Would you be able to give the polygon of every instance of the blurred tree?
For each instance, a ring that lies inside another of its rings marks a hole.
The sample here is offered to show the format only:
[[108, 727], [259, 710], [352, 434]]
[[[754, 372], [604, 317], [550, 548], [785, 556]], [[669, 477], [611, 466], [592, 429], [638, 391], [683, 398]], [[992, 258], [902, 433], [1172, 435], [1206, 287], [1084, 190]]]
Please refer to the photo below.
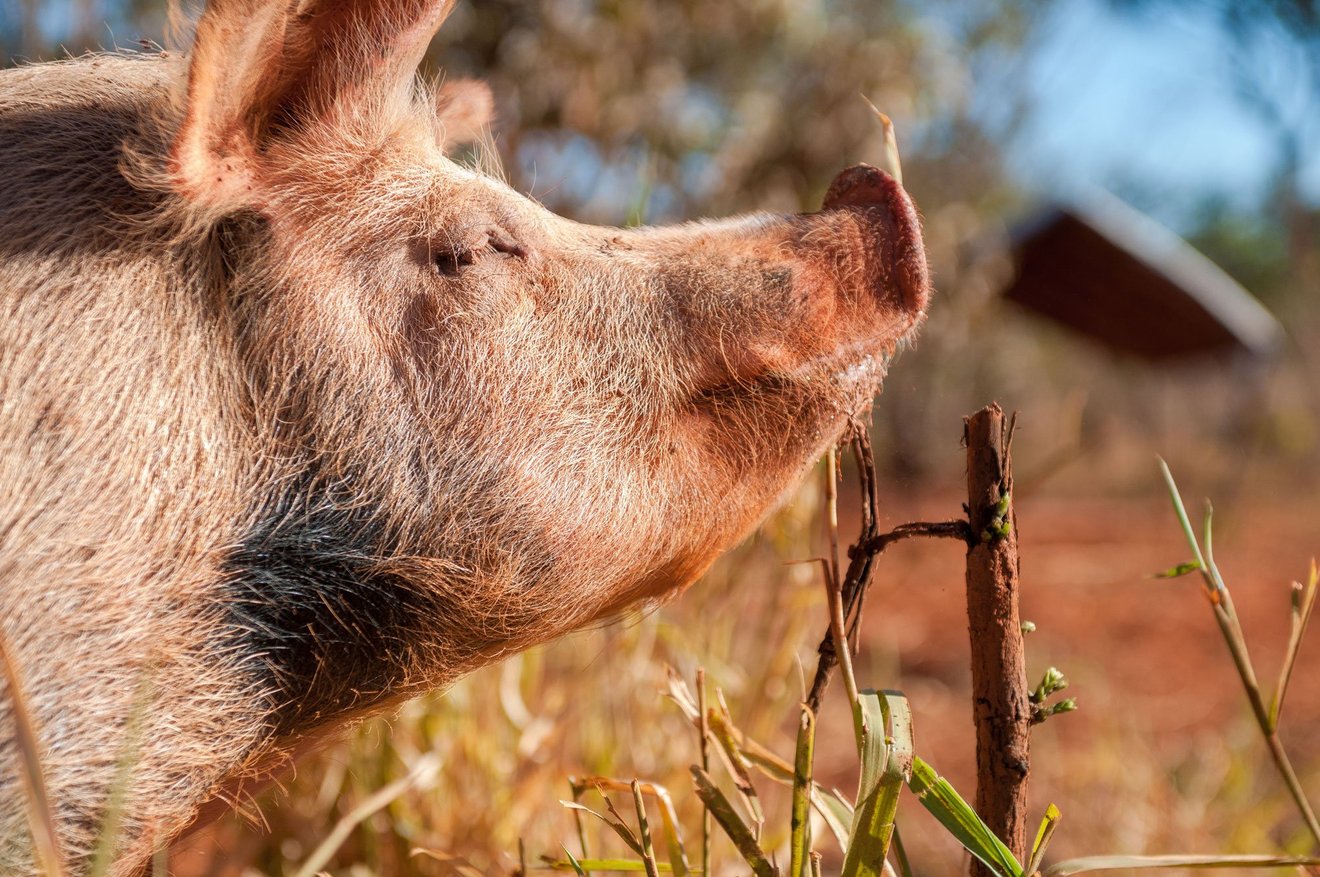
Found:
[[[984, 182], [994, 177], [995, 150], [970, 128], [963, 110], [970, 91], [972, 63], [987, 52], [1015, 45], [1029, 23], [1033, 0], [999, 0], [983, 3], [949, 0], [928, 11], [897, 0], [649, 0], [492, 0], [459, 4], [430, 53], [431, 70], [487, 78], [495, 90], [500, 117], [497, 132], [513, 183], [533, 189], [551, 207], [598, 221], [661, 220], [753, 208], [814, 209], [833, 175], [847, 165], [880, 154], [880, 129], [860, 98], [863, 94], [896, 119], [907, 146], [927, 142], [945, 156]], [[6, 59], [42, 59], [152, 39], [164, 43], [165, 0], [18, 0], [0, 5], [0, 46]], [[946, 193], [961, 181], [943, 170], [924, 176]], [[970, 132], [976, 152], [958, 148]]]
[[[598, 221], [668, 220], [705, 212], [720, 214], [750, 208], [803, 210], [814, 208], [833, 175], [851, 162], [880, 155], [880, 130], [859, 96], [865, 95], [898, 119], [907, 134], [946, 118], [967, 94], [967, 47], [947, 40], [903, 3], [868, 0], [731, 0], [716, 4], [694, 0], [643, 3], [614, 0], [567, 0], [529, 3], [499, 0], [462, 7], [444, 31], [432, 56], [449, 70], [486, 76], [495, 88], [512, 175], [552, 206]], [[990, 28], [981, 28], [972, 38], [988, 44]]]
[[1288, 244], [1276, 221], [1268, 216], [1235, 208], [1224, 197], [1216, 197], [1202, 203], [1194, 213], [1199, 219], [1197, 226], [1188, 233], [1189, 242], [1208, 256], [1261, 300], [1270, 305], [1282, 303], [1289, 288]]
[[[993, 357], [995, 340], [971, 331], [965, 315], [984, 313], [987, 285], [981, 273], [960, 265], [960, 249], [996, 221], [1013, 196], [1000, 164], [1001, 120], [992, 137], [969, 111], [978, 67], [1001, 64], [1025, 40], [1044, 0], [947, 0], [925, 7], [898, 0], [484, 0], [460, 3], [430, 51], [426, 66], [434, 75], [479, 76], [490, 82], [497, 102], [496, 144], [510, 182], [558, 212], [597, 223], [663, 222], [756, 209], [801, 211], [816, 210], [831, 179], [844, 167], [882, 155], [881, 129], [862, 96], [895, 118], [905, 158], [905, 182], [927, 217], [929, 253], [945, 308], [970, 304], [964, 315], [928, 328], [918, 381], [888, 402], [881, 450], [916, 474], [926, 466], [928, 426], [962, 412], [963, 394], [953, 393], [945, 406], [929, 402], [942, 386], [983, 386], [987, 371], [974, 364]], [[7, 54], [40, 59], [112, 44], [135, 46], [141, 36], [164, 43], [165, 0], [21, 0], [20, 14], [0, 10], [0, 38]]]

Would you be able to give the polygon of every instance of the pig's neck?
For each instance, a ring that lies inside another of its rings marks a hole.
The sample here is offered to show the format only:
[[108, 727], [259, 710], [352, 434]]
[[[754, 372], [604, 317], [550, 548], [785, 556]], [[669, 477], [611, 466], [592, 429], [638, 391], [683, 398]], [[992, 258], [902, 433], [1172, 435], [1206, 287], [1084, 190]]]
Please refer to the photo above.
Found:
[[380, 545], [368, 522], [353, 522], [348, 515], [316, 510], [307, 514], [270, 520], [249, 535], [227, 560], [230, 631], [236, 649], [269, 697], [274, 735], [285, 737], [324, 723], [341, 714], [385, 700], [410, 677], [411, 637], [436, 608], [404, 580], [375, 570]]
[[276, 740], [297, 740], [348, 718], [380, 712], [410, 695], [437, 688], [500, 655], [552, 637], [588, 619], [555, 616], [534, 593], [544, 582], [520, 589], [461, 574], [477, 564], [456, 565], [403, 552], [364, 505], [305, 501], [281, 503], [230, 552], [224, 568], [228, 617], [221, 649], [239, 657], [244, 672], [253, 676], [270, 710], [268, 722]]

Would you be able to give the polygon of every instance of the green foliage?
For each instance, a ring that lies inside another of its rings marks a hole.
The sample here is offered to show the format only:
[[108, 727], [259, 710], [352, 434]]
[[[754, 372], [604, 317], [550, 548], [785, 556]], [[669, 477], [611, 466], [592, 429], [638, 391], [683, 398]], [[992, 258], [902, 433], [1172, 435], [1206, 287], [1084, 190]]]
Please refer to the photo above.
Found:
[[906, 700], [900, 693], [865, 691], [860, 694], [856, 722], [858, 735], [861, 739], [861, 759], [859, 788], [852, 826], [842, 871], [843, 877], [880, 877], [893, 835], [900, 791], [911, 774], [913, 761], [912, 715]]
[[945, 779], [939, 776], [935, 770], [920, 758], [915, 758], [909, 786], [926, 810], [969, 852], [999, 877], [1022, 877], [1022, 867], [1008, 848], [983, 823], [972, 808]]

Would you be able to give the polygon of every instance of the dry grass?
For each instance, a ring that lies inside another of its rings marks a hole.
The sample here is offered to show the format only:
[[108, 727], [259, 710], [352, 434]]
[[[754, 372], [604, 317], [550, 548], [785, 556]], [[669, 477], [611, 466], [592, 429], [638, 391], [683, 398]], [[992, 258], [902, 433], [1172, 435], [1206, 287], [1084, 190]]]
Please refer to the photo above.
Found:
[[[701, 817], [687, 768], [701, 757], [689, 723], [663, 695], [668, 665], [690, 678], [703, 665], [741, 727], [791, 761], [801, 698], [826, 616], [816, 565], [783, 563], [821, 553], [818, 488], [813, 484], [762, 536], [724, 561], [693, 592], [656, 613], [579, 635], [472, 676], [446, 694], [413, 702], [396, 719], [367, 724], [343, 744], [302, 765], [283, 795], [268, 796], [258, 808], [269, 832], [234, 818], [173, 852], [173, 870], [178, 875], [293, 874], [340, 820], [431, 752], [443, 763], [433, 786], [404, 793], [357, 825], [327, 867], [335, 874], [511, 874], [523, 848], [529, 865], [580, 848], [575, 819], [556, 802], [570, 797], [569, 776], [639, 777], [671, 788], [691, 857], [696, 859]], [[1023, 507], [1024, 613], [1040, 626], [1028, 641], [1029, 673], [1056, 663], [1066, 669], [1083, 711], [1051, 721], [1034, 735], [1032, 812], [1054, 800], [1065, 814], [1048, 859], [1090, 854], [1308, 852], [1307, 832], [1275, 776], [1202, 598], [1187, 582], [1152, 583], [1148, 576], [1185, 552], [1165, 500], [1154, 492], [1148, 498], [1116, 500], [1045, 495]], [[865, 648], [855, 670], [864, 684], [905, 689], [916, 711], [917, 750], [968, 793], [974, 780], [959, 546], [930, 542], [895, 549], [884, 556], [868, 613]], [[1241, 499], [1238, 515], [1228, 509], [1216, 553], [1234, 585], [1246, 629], [1267, 678], [1281, 656], [1288, 630], [1288, 570], [1300, 576], [1306, 549], [1279, 551], [1309, 537], [1312, 504], [1281, 515], [1277, 498]], [[1320, 788], [1320, 692], [1314, 684], [1320, 661], [1302, 646], [1285, 730], [1304, 788]], [[821, 710], [815, 778], [851, 793], [857, 761], [842, 691], [835, 685]], [[962, 851], [909, 799], [898, 812], [916, 874], [964, 872]], [[766, 846], [787, 863], [790, 803], [787, 789], [760, 783]], [[890, 500], [890, 523], [957, 511], [955, 495]], [[630, 853], [607, 828], [584, 822], [592, 855]], [[732, 847], [715, 832], [716, 874], [747, 873]], [[629, 795], [614, 796], [621, 813], [632, 812]], [[824, 861], [825, 874], [840, 865], [837, 853]]]
[[[698, 862], [702, 815], [688, 768], [702, 757], [689, 720], [664, 695], [670, 666], [690, 681], [703, 666], [741, 729], [791, 762], [803, 698], [827, 614], [817, 563], [799, 562], [825, 553], [819, 481], [812, 481], [755, 541], [730, 555], [690, 594], [654, 613], [586, 632], [476, 674], [446, 693], [414, 701], [393, 719], [368, 723], [299, 768], [280, 790], [171, 851], [170, 870], [178, 876], [308, 877], [322, 870], [338, 875], [497, 875], [580, 852], [583, 834], [593, 856], [628, 856], [631, 851], [606, 827], [588, 819], [581, 824], [557, 802], [572, 797], [571, 777], [604, 776], [624, 781], [611, 796], [622, 814], [632, 813], [631, 778], [670, 788], [691, 861]], [[1082, 712], [1052, 721], [1033, 735], [1032, 813], [1056, 801], [1064, 816], [1046, 862], [1091, 853], [1309, 853], [1310, 836], [1275, 772], [1200, 591], [1189, 581], [1153, 582], [1149, 574], [1183, 558], [1186, 549], [1152, 470], [1150, 495], [1120, 498], [1041, 491], [1019, 505], [1024, 571], [1023, 615], [1038, 624], [1028, 641], [1029, 675], [1062, 665], [1082, 705]], [[961, 548], [957, 542], [926, 540], [894, 548], [882, 557], [854, 670], [862, 685], [905, 690], [915, 713], [917, 751], [969, 795], [974, 785]], [[1275, 679], [1286, 654], [1297, 663], [1281, 732], [1304, 789], [1320, 788], [1320, 655], [1314, 647], [1290, 648], [1289, 579], [1302, 576], [1320, 500], [1243, 491], [1220, 516], [1215, 546], [1262, 679]], [[818, 713], [814, 778], [851, 794], [856, 781], [856, 750], [843, 688], [835, 685]], [[966, 857], [952, 839], [906, 796], [898, 810], [907, 853], [919, 874], [962, 873]], [[760, 781], [761, 846], [788, 863], [790, 790]], [[957, 493], [933, 491], [919, 497], [882, 496], [882, 530], [906, 520], [956, 516], [961, 500]], [[715, 831], [713, 874], [747, 873], [730, 842]], [[842, 859], [818, 823], [816, 847], [824, 852], [823, 873], [836, 873]], [[607, 805], [592, 790], [581, 799], [599, 812]], [[652, 804], [653, 825], [665, 821]]]

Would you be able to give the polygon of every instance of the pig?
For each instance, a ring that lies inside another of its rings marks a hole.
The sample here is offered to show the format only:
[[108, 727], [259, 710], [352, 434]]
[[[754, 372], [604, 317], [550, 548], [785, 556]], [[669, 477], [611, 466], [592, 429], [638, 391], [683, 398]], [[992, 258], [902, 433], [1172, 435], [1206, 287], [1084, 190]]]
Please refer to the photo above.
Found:
[[517, 651], [681, 591], [768, 515], [826, 449], [867, 412], [892, 357], [922, 324], [930, 292], [917, 212], [891, 175], [862, 164], [841, 173], [815, 215], [755, 215], [662, 228], [594, 228], [558, 217], [500, 181], [446, 157], [486, 125], [492, 99], [476, 80], [420, 81], [416, 67], [453, 0], [210, 0], [186, 54], [102, 54], [0, 72], [0, 632], [18, 683], [0, 693], [0, 873], [36, 873], [13, 705], [25, 703], [38, 741], [57, 843], [72, 874], [87, 870], [121, 761], [130, 765], [111, 874], [139, 874], [150, 856], [253, 779], [342, 728]]

